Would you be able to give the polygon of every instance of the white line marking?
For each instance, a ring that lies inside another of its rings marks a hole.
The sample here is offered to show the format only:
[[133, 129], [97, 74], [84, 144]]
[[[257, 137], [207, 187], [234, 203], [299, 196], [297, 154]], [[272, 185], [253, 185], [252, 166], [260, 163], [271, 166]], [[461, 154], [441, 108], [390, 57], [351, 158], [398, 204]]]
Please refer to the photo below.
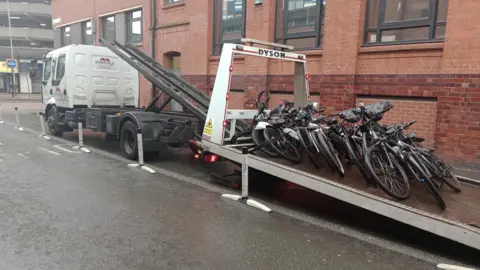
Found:
[[22, 153], [17, 153], [18, 155], [24, 157], [24, 159], [29, 159], [29, 157]]
[[64, 148], [59, 145], [55, 145], [52, 147], [59, 149], [68, 153], [77, 153], [79, 152], [75, 152], [68, 149]]
[[61, 154], [56, 152], [42, 147], [38, 147], [39, 149], [49, 153], [52, 154], [60, 156]]

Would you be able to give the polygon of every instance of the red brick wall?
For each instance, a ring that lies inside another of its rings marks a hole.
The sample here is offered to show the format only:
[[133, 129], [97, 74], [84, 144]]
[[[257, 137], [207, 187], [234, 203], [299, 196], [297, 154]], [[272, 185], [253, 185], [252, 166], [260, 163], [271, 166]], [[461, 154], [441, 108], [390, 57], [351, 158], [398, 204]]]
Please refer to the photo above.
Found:
[[437, 113], [437, 104], [436, 100], [430, 100], [400, 99], [376, 98], [361, 98], [357, 98], [357, 107], [359, 103], [369, 104], [388, 99], [393, 104], [394, 108], [390, 111], [386, 113], [380, 123], [385, 124], [396, 124], [401, 122], [406, 123], [416, 119], [418, 121], [410, 128], [408, 132], [415, 131], [418, 137], [426, 138], [425, 139], [424, 145], [430, 147], [434, 145], [435, 124]]
[[[470, 165], [480, 164], [480, 144], [480, 76], [480, 35], [472, 34], [480, 32], [480, 17], [476, 16], [480, 7], [480, 0], [450, 0], [447, 18], [446, 38], [444, 42], [433, 43], [362, 47], [363, 41], [366, 0], [338, 0], [327, 1], [323, 47], [316, 50], [304, 51], [308, 59], [307, 72], [311, 75], [310, 92], [320, 94], [320, 102], [330, 111], [338, 111], [354, 106], [358, 96], [368, 99], [374, 97], [392, 97], [392, 101], [397, 103], [398, 117], [406, 110], [415, 110], [415, 114], [421, 114], [426, 101], [411, 98], [427, 98], [438, 101], [436, 107], [428, 107], [428, 112], [437, 111], [431, 123], [417, 124], [416, 128], [422, 128], [425, 135], [441, 155], [455, 162]], [[204, 92], [213, 88], [219, 57], [212, 56], [213, 0], [187, 0], [182, 4], [166, 7], [163, 0], [157, 0], [156, 58], [162, 63], [164, 53], [175, 51], [181, 53], [181, 74]], [[236, 57], [234, 61], [234, 75], [232, 79], [232, 89], [240, 90], [231, 94], [230, 108], [251, 108], [259, 90], [266, 89], [280, 94], [271, 94], [272, 102], [289, 96], [288, 91], [293, 91], [292, 75], [294, 65], [277, 60], [256, 59], [251, 57]], [[53, 18], [62, 17], [62, 24], [142, 4], [144, 12], [144, 43], [141, 49], [150, 54], [150, 0], [90, 0], [84, 1], [54, 0], [52, 4]], [[264, 0], [262, 5], [254, 5], [253, 0], [246, 3], [246, 37], [273, 41], [274, 34], [275, 8], [274, 0]], [[141, 80], [141, 103], [146, 105], [151, 95], [149, 82]], [[418, 112], [416, 107], [423, 107]]]

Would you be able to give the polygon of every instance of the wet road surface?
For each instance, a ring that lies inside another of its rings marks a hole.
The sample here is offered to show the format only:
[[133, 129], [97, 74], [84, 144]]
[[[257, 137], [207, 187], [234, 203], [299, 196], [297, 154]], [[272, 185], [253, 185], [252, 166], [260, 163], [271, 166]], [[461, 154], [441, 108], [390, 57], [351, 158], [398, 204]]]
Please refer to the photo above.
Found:
[[162, 175], [152, 175], [136, 169], [128, 168], [125, 163], [93, 154], [82, 154], [55, 147], [55, 142], [42, 140], [30, 133], [17, 131], [10, 125], [0, 125], [0, 198], [1, 210], [0, 231], [2, 236], [0, 244], [0, 269], [383, 269], [434, 269], [434, 265], [421, 260], [384, 249], [277, 213], [267, 214], [221, 198], [218, 194], [188, 183]]

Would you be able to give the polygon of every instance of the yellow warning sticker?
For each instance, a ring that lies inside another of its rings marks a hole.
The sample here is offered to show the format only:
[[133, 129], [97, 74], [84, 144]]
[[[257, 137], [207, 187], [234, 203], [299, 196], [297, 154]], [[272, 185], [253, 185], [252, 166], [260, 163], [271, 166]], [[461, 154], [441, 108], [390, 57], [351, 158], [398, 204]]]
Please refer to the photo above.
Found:
[[204, 128], [204, 130], [203, 134], [208, 136], [212, 136], [213, 124], [213, 119], [209, 119], [206, 124]]

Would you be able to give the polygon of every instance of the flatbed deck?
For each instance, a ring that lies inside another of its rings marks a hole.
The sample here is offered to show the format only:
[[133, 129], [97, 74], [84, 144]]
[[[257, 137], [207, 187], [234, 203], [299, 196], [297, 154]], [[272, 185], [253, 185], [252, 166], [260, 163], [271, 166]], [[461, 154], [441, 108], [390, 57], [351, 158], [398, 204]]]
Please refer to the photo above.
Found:
[[[442, 194], [447, 204], [447, 209], [443, 211], [437, 207], [435, 200], [420, 184], [412, 183], [412, 197], [404, 201], [394, 201], [380, 189], [368, 188], [357, 169], [352, 167], [343, 179], [325, 169], [316, 169], [306, 160], [303, 164], [293, 165], [284, 159], [267, 157], [262, 154], [256, 155], [248, 154], [248, 167], [268, 173], [288, 181], [357, 206], [404, 223], [480, 250], [480, 229], [468, 224], [480, 224], [480, 187], [464, 184], [461, 193], [455, 193], [446, 187], [442, 190]], [[242, 164], [245, 158], [238, 149], [228, 146], [222, 146], [203, 141], [204, 146], [208, 151], [224, 157], [234, 162]]]

